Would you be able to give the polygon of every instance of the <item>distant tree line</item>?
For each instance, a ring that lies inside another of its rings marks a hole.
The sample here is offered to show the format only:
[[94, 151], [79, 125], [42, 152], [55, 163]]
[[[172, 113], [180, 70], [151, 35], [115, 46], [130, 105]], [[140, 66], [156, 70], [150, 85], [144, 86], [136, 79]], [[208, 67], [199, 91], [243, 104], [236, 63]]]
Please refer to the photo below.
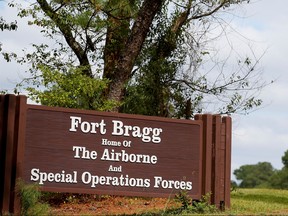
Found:
[[267, 188], [284, 189], [288, 189], [288, 150], [287, 150], [282, 157], [283, 168], [279, 170], [273, 168], [273, 166], [268, 162], [260, 162], [256, 164], [252, 165], [244, 165], [242, 166], [238, 169], [234, 170], [234, 174], [236, 178], [240, 183], [238, 185], [237, 183], [233, 181], [232, 184], [233, 186], [237, 186], [241, 188]]

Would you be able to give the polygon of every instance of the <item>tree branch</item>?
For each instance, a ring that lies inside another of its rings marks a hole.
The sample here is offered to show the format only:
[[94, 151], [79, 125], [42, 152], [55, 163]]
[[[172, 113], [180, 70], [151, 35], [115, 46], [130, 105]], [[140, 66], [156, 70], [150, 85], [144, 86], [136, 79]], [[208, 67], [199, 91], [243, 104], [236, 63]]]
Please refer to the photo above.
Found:
[[219, 10], [224, 6], [225, 6], [225, 4], [229, 3], [230, 0], [223, 0], [218, 6], [209, 12], [202, 14], [194, 16], [192, 16], [192, 17], [188, 19], [188, 22], [192, 20], [198, 19], [209, 16], [215, 13]]
[[51, 18], [51, 19], [61, 31], [66, 41], [77, 57], [80, 63], [80, 64], [84, 69], [83, 68], [83, 73], [90, 77], [93, 77], [90, 64], [86, 53], [81, 46], [75, 39], [73, 36], [71, 29], [67, 24], [63, 22], [63, 20], [51, 7], [47, 2], [46, 0], [37, 0], [37, 1], [41, 8], [47, 16]]

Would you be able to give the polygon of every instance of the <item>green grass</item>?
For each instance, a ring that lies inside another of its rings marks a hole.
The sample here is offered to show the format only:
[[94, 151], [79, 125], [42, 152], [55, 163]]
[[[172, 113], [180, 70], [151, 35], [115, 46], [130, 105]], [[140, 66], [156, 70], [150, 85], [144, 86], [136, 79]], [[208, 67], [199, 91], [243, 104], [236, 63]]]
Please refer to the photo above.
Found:
[[[285, 215], [288, 216], [288, 190], [263, 189], [238, 189], [231, 193], [231, 208], [223, 212], [208, 213], [212, 211], [209, 211], [201, 214], [193, 213], [189, 210], [179, 215], [211, 215], [234, 216], [268, 216], [272, 215], [283, 216]], [[175, 215], [175, 213], [166, 211], [160, 215]], [[149, 215], [154, 215], [153, 213]]]
[[288, 215], [288, 190], [261, 189], [238, 189], [231, 193], [231, 210], [224, 212], [231, 215]]
[[[212, 214], [207, 213], [201, 214], [196, 215], [214, 215], [233, 216], [240, 216], [244, 215], [255, 216], [268, 216], [272, 215], [283, 216], [285, 215], [288, 216], [288, 190], [263, 189], [238, 189], [231, 193], [231, 208], [223, 212], [212, 213]], [[187, 215], [195, 215], [191, 213]], [[186, 215], [185, 213], [181, 215]]]

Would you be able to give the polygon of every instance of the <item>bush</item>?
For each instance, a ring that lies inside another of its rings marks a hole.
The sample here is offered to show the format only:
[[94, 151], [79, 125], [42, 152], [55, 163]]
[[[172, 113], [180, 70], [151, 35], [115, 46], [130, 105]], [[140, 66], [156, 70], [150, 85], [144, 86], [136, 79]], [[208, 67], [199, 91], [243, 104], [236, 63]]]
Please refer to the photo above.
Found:
[[213, 213], [217, 213], [219, 211], [215, 205], [211, 205], [209, 202], [210, 196], [211, 194], [209, 193], [207, 194], [202, 196], [202, 198], [198, 201], [193, 201], [191, 206], [186, 210], [190, 210], [187, 213], [207, 214]]
[[49, 205], [44, 203], [39, 202], [41, 195], [41, 193], [39, 189], [39, 186], [35, 184], [25, 184], [22, 180], [18, 180], [17, 183], [17, 187], [18, 195], [20, 196], [21, 204], [21, 215], [26, 216], [32, 216], [43, 215], [47, 215], [49, 211]]
[[202, 197], [200, 200], [192, 200], [192, 199], [187, 193], [187, 191], [181, 191], [180, 193], [175, 196], [176, 200], [180, 201], [182, 205], [181, 208], [166, 213], [178, 215], [201, 214], [208, 214], [215, 213], [219, 212], [219, 211], [215, 205], [211, 205], [209, 202], [209, 199], [211, 194], [207, 194], [203, 196]]

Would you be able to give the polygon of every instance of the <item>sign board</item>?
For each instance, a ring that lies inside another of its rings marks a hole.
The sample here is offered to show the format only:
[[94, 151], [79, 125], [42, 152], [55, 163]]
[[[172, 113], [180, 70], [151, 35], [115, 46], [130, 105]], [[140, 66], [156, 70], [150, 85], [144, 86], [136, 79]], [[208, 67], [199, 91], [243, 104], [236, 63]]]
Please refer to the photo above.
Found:
[[193, 199], [199, 199], [204, 195], [210, 194], [209, 202], [216, 205], [219, 209], [230, 208], [231, 154], [231, 145], [232, 123], [231, 117], [207, 114], [195, 116], [195, 120], [181, 120], [133, 115], [51, 107], [28, 105], [25, 96], [5, 95], [0, 95], [0, 212], [6, 212], [20, 214], [20, 199], [15, 192], [17, 179], [22, 179], [29, 183], [38, 183], [44, 191], [135, 196], [172, 197], [182, 190], [186, 190]]
[[30, 183], [39, 183], [43, 190], [63, 192], [142, 196], [169, 196], [185, 189], [191, 197], [197, 199], [201, 198], [202, 156], [202, 121], [179, 120], [144, 116], [122, 114], [47, 107], [43, 106], [27, 105], [26, 117], [25, 146], [23, 162], [23, 179]]

